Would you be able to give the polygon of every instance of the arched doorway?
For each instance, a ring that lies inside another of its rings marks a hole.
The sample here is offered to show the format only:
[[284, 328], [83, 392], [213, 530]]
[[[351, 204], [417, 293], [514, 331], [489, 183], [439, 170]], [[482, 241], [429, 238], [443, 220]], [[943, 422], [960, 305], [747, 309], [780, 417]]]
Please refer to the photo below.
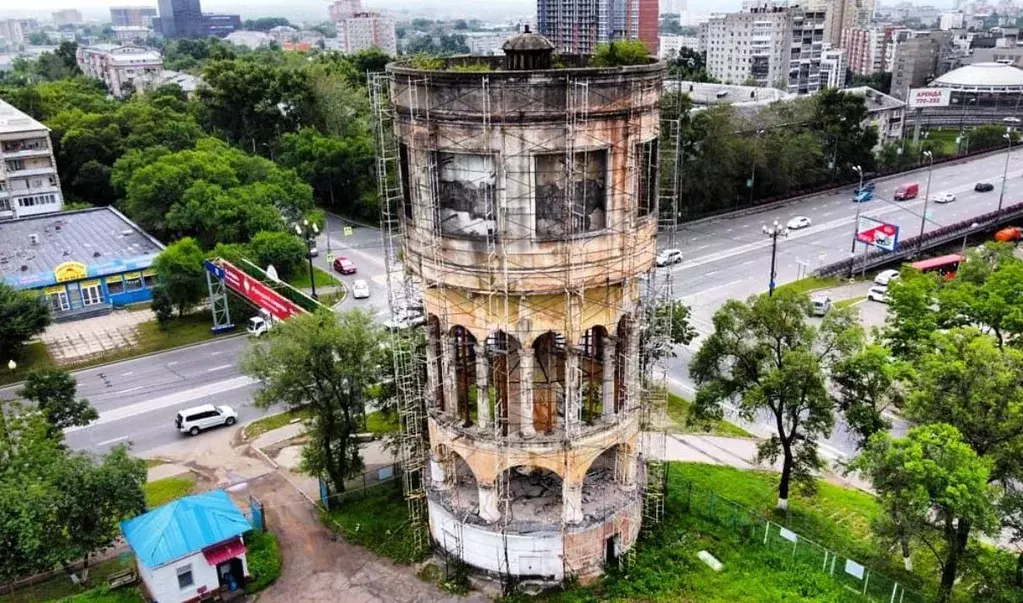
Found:
[[581, 372], [581, 386], [582, 419], [586, 424], [591, 425], [601, 418], [603, 414], [605, 363], [607, 349], [610, 344], [607, 331], [604, 327], [598, 325], [586, 330], [581, 338], [579, 364]]
[[507, 437], [511, 430], [511, 404], [513, 400], [518, 400], [520, 391], [520, 346], [516, 339], [503, 331], [499, 331], [488, 337], [486, 345], [486, 355], [489, 362], [488, 391], [488, 398], [492, 398], [492, 410], [491, 415], [494, 419], [497, 434]]
[[464, 427], [468, 427], [474, 424], [477, 416], [476, 402], [478, 394], [476, 384], [476, 339], [468, 330], [460, 326], [454, 326], [449, 333], [449, 342], [452, 351], [451, 360], [454, 371], [454, 397], [455, 409], [458, 421]]
[[564, 417], [566, 386], [566, 363], [567, 353], [564, 337], [553, 332], [547, 332], [537, 338], [533, 345], [534, 364], [533, 379], [533, 425], [537, 432], [551, 435], [559, 423], [558, 417]]

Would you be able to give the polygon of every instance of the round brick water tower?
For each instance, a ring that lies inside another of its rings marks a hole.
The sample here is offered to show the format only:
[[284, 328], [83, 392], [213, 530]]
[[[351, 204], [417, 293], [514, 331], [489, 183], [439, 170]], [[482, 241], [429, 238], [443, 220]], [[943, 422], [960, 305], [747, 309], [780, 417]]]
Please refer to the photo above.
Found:
[[528, 32], [505, 43], [506, 57], [462, 57], [423, 64], [393, 63], [387, 66], [400, 177], [403, 263], [418, 278], [426, 314], [426, 398], [430, 457], [426, 488], [430, 533], [438, 547], [483, 571], [527, 579], [591, 578], [635, 543], [642, 518], [644, 473], [640, 449], [640, 366], [641, 294], [656, 253], [660, 103], [665, 67], [660, 61], [614, 68], [581, 67], [584, 58], [552, 56], [548, 41]]

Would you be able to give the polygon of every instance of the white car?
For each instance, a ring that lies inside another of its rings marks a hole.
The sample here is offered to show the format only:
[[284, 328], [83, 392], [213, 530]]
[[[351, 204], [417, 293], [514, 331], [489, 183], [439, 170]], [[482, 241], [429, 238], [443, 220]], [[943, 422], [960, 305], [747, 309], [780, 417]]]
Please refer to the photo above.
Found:
[[683, 259], [682, 251], [678, 249], [672, 248], [670, 249], [665, 249], [659, 252], [655, 260], [658, 267], [663, 267], [675, 264], [681, 263]]
[[817, 317], [825, 316], [831, 309], [833, 305], [832, 299], [830, 297], [822, 295], [816, 295], [811, 298], [814, 316], [819, 316]]
[[787, 221], [786, 227], [791, 230], [796, 230], [811, 226], [811, 219], [806, 216], [796, 216]]
[[878, 285], [882, 287], [887, 287], [893, 280], [897, 280], [899, 277], [899, 271], [894, 269], [889, 269], [883, 271], [876, 275], [873, 281], [875, 285]]
[[951, 193], [941, 193], [931, 198], [932, 202], [939, 203], [951, 203], [956, 201], [955, 195]]
[[355, 299], [364, 299], [370, 297], [370, 289], [367, 281], [359, 279], [361, 280], [355, 280], [352, 285], [352, 294]]
[[869, 289], [867, 298], [871, 301], [883, 303], [888, 303], [888, 291], [886, 287], [874, 286]]
[[179, 432], [195, 436], [202, 430], [223, 425], [230, 426], [236, 424], [238, 414], [232, 407], [224, 405], [218, 406], [207, 404], [179, 411], [176, 416], [175, 425]]

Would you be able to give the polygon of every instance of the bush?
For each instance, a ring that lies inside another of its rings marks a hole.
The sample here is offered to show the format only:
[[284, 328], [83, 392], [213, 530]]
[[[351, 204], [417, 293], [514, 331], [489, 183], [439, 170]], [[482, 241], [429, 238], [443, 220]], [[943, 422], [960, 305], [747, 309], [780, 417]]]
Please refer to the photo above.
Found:
[[637, 40], [622, 40], [598, 45], [596, 51], [591, 60], [591, 66], [598, 67], [612, 67], [645, 64], [649, 61], [649, 52], [644, 42]]
[[265, 270], [271, 263], [275, 268], [279, 276], [284, 280], [291, 278], [304, 262], [306, 254], [306, 246], [300, 238], [289, 232], [277, 232], [266, 231], [255, 234], [248, 246], [251, 253], [251, 260]]
[[174, 308], [172, 299], [165, 284], [161, 284], [153, 290], [153, 295], [151, 307], [161, 328], [165, 328], [173, 317]]
[[253, 530], [245, 535], [244, 539], [247, 549], [247, 554], [246, 558], [249, 571], [254, 580], [245, 586], [246, 592], [250, 594], [263, 590], [273, 583], [279, 575], [281, 568], [281, 559], [278, 541], [274, 534], [258, 530]]

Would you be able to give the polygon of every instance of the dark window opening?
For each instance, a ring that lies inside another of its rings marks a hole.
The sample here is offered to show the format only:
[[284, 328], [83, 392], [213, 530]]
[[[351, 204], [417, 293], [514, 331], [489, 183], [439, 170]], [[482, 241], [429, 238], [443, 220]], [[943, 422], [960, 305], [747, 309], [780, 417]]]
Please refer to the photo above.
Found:
[[437, 151], [435, 155], [435, 170], [438, 200], [437, 219], [441, 233], [448, 236], [481, 238], [496, 235], [497, 225], [494, 204], [496, 174], [492, 158], [486, 155], [460, 154]]
[[407, 221], [412, 222], [413, 218], [413, 209], [412, 205], [409, 172], [410, 167], [408, 146], [403, 143], [399, 143], [399, 167], [400, 175], [401, 195], [404, 215]]
[[602, 230], [606, 227], [606, 175], [608, 156], [606, 149], [571, 154], [545, 155], [536, 157], [536, 188], [535, 192], [537, 236], [553, 238]]
[[659, 148], [658, 138], [650, 141], [637, 145], [637, 152], [639, 159], [639, 184], [637, 200], [638, 206], [638, 216], [642, 217], [656, 213], [658, 188]]

